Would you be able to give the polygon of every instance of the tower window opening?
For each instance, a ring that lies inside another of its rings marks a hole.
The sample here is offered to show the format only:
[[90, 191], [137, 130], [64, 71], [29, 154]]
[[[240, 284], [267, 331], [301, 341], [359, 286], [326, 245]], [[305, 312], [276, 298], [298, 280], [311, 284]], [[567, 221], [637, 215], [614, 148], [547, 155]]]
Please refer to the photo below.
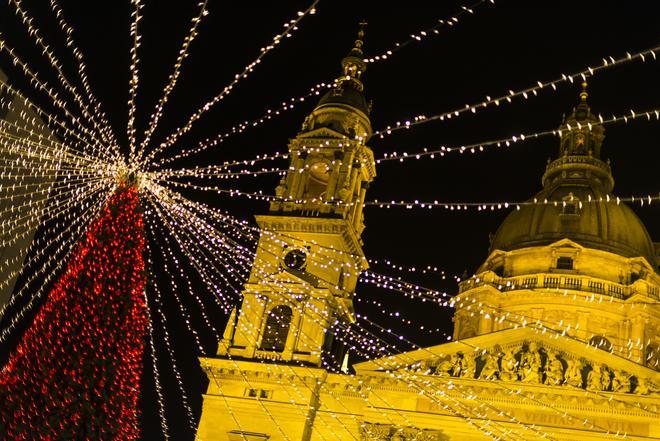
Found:
[[573, 265], [573, 258], [569, 257], [562, 256], [557, 259], [556, 269], [568, 270], [572, 270], [574, 268]]
[[269, 313], [266, 322], [260, 349], [281, 352], [284, 350], [289, 330], [292, 314], [291, 308], [285, 305], [280, 305], [273, 308]]

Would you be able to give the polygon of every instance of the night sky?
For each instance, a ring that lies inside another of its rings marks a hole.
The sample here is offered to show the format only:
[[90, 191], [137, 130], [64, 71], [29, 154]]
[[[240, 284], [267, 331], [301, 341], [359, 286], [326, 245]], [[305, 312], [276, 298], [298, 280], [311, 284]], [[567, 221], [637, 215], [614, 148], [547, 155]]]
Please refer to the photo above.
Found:
[[[603, 0], [536, 2], [521, 0], [497, 0], [496, 4], [482, 5], [452, 28], [442, 27], [440, 34], [404, 48], [385, 62], [370, 65], [364, 77], [367, 97], [373, 101], [372, 123], [375, 130], [420, 114], [430, 116], [530, 86], [600, 63], [603, 56], [619, 56], [656, 46], [660, 41], [660, 21], [652, 2], [627, 2]], [[360, 19], [368, 21], [365, 54], [379, 54], [418, 31], [454, 15], [464, 3], [455, 1], [362, 2], [339, 0], [321, 0], [316, 14], [304, 19], [298, 31], [273, 51], [231, 95], [201, 120], [179, 145], [186, 145], [224, 131], [240, 121], [253, 119], [291, 97], [303, 95], [316, 83], [333, 80], [339, 73], [339, 61], [351, 49]], [[442, 159], [381, 163], [367, 199], [440, 200], [450, 202], [524, 201], [538, 191], [547, 159], [557, 157], [558, 139], [545, 138], [476, 154], [451, 155]], [[210, 14], [202, 24], [155, 139], [162, 140], [204, 102], [222, 90], [298, 10], [305, 9], [310, 2], [225, 2], [210, 0]], [[365, 254], [372, 259], [388, 259], [406, 266], [436, 266], [451, 274], [472, 273], [487, 256], [489, 238], [506, 215], [506, 211], [485, 212], [366, 207]], [[545, 91], [537, 97], [445, 121], [434, 122], [369, 143], [377, 157], [392, 151], [416, 152], [426, 147], [453, 146], [556, 128], [578, 100], [579, 83], [562, 85], [557, 92]], [[129, 2], [61, 1], [65, 15], [76, 30], [75, 38], [87, 59], [90, 81], [117, 131], [125, 139], [128, 94]], [[143, 12], [138, 128], [143, 130], [166, 81], [191, 18], [196, 12], [196, 2], [147, 2]], [[611, 159], [616, 183], [614, 193], [620, 196], [658, 194], [660, 123], [641, 121], [607, 127], [602, 157]], [[590, 80], [589, 99], [593, 112], [609, 115], [660, 107], [659, 62], [636, 62], [606, 70]], [[419, 325], [451, 332], [451, 311], [366, 285], [358, 285], [356, 308], [424, 346], [443, 342], [444, 335], [418, 332]], [[180, 165], [205, 165], [284, 150], [315, 103], [309, 102]], [[173, 306], [167, 303], [176, 354], [197, 417], [205, 384], [189, 337]], [[0, 7], [0, 32], [45, 79], [55, 78], [5, 1]], [[161, 352], [169, 421], [174, 439], [192, 439], [166, 354]], [[246, 219], [267, 210], [267, 203], [198, 193], [188, 195]], [[145, 439], [158, 439], [159, 424], [150, 364], [147, 360], [143, 402]], [[45, 8], [48, 2], [24, 1], [59, 54], [64, 54], [63, 39]], [[375, 266], [377, 272], [398, 276], [431, 288], [456, 292], [455, 283]], [[656, 241], [660, 241], [660, 202], [650, 207], [634, 208]], [[247, 191], [260, 189], [272, 195], [278, 178], [271, 176], [257, 179], [247, 178], [227, 185]], [[374, 299], [382, 302], [386, 308], [416, 322], [417, 326], [401, 325], [363, 303]], [[2, 54], [0, 67], [37, 102], [44, 101], [28, 89]], [[198, 327], [210, 354], [215, 352], [215, 343], [204, 327]], [[222, 330], [224, 317], [217, 309], [210, 312]], [[62, 56], [63, 64], [72, 73], [73, 59]]]

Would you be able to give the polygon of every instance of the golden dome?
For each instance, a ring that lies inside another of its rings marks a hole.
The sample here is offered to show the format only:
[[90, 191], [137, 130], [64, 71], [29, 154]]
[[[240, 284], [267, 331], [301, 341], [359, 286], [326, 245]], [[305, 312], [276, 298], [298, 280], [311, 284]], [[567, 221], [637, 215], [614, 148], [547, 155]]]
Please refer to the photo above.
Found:
[[526, 247], [546, 245], [567, 238], [586, 247], [607, 251], [627, 257], [645, 257], [652, 266], [656, 267], [654, 247], [650, 237], [643, 223], [631, 209], [623, 203], [617, 205], [615, 197], [610, 196], [611, 202], [587, 202], [589, 198], [593, 200], [607, 199], [607, 194], [588, 183], [564, 183], [542, 190], [531, 200], [559, 202], [557, 203], [525, 205], [509, 214], [499, 228], [492, 241], [491, 251], [497, 249], [507, 251]]
[[604, 130], [586, 103], [586, 91], [582, 91], [580, 103], [560, 127], [560, 158], [549, 163], [542, 179], [544, 189], [530, 199], [531, 204], [523, 206], [508, 215], [491, 241], [491, 251], [497, 249], [505, 251], [527, 247], [546, 245], [565, 238], [570, 239], [586, 247], [607, 251], [627, 257], [645, 257], [652, 266], [656, 267], [654, 245], [643, 223], [629, 207], [616, 201], [616, 197], [610, 194], [614, 184], [609, 165], [600, 159], [600, 150], [604, 137]]

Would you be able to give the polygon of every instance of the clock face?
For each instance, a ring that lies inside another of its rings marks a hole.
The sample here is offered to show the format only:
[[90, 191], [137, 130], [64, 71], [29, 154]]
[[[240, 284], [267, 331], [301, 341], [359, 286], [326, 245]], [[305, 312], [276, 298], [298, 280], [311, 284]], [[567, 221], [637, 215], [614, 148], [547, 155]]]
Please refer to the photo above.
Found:
[[283, 259], [283, 264], [286, 268], [295, 270], [299, 270], [303, 269], [306, 263], [307, 254], [302, 250], [298, 249], [294, 249], [286, 253]]

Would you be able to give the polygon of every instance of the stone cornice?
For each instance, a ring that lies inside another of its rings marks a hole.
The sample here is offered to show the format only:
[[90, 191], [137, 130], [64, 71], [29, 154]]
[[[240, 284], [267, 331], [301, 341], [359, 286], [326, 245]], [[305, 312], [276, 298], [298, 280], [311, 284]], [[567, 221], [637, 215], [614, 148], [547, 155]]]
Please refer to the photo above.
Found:
[[[462, 378], [442, 377], [427, 375], [419, 375], [417, 380], [391, 378], [387, 373], [378, 372], [359, 376], [369, 390], [405, 393], [409, 393], [413, 396], [420, 396], [419, 400], [428, 400], [430, 404], [436, 401], [446, 401], [441, 397], [433, 398], [419, 393], [421, 388], [426, 391], [442, 390], [444, 395], [460, 401], [473, 402], [473, 396], [480, 400], [494, 403], [496, 408], [546, 408], [550, 406], [563, 411], [641, 417], [656, 417], [660, 409], [660, 400], [657, 395], [643, 396], [622, 393], [600, 392], [586, 392], [582, 389], [538, 384], [530, 384]], [[416, 387], [409, 385], [414, 381], [418, 382]], [[430, 385], [438, 385], [437, 390]]]
[[361, 241], [352, 224], [349, 220], [320, 217], [313, 217], [274, 215], [255, 215], [256, 221], [260, 228], [277, 233], [282, 232], [321, 234], [328, 234], [341, 236], [348, 248], [348, 252], [352, 254], [356, 264], [364, 265], [366, 262], [361, 246]]

